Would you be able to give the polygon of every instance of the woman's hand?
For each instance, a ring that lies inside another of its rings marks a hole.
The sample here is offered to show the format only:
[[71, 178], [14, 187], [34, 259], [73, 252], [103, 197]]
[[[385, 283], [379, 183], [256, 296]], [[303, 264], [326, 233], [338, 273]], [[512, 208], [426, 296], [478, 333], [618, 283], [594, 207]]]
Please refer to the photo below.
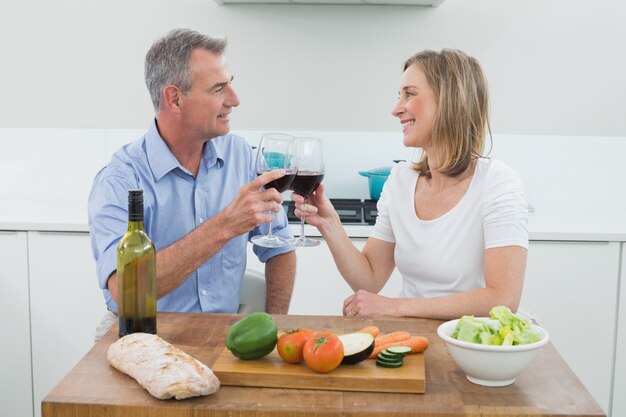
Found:
[[305, 222], [316, 227], [321, 230], [330, 223], [340, 223], [339, 218], [329, 199], [324, 195], [324, 185], [320, 184], [318, 188], [306, 199], [306, 204], [304, 197], [296, 193], [292, 193], [291, 198], [295, 204], [295, 215], [301, 219], [304, 213], [305, 218]]
[[350, 296], [344, 301], [343, 310], [343, 316], [398, 316], [398, 305], [401, 300], [378, 295], [364, 290], [357, 290], [354, 294]]

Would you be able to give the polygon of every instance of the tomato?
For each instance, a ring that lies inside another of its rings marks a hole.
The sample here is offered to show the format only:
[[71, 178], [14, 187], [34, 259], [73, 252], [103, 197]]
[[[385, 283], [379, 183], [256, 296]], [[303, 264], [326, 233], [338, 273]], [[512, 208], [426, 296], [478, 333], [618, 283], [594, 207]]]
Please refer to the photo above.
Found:
[[286, 362], [295, 364], [300, 363], [304, 360], [303, 355], [303, 349], [305, 344], [313, 335], [313, 331], [309, 329], [295, 329], [282, 334], [278, 340], [277, 349], [279, 356]]
[[344, 355], [344, 350], [342, 342], [337, 336], [330, 332], [321, 332], [316, 334], [305, 343], [303, 352], [304, 360], [308, 367], [318, 372], [329, 372], [336, 368], [342, 362]]

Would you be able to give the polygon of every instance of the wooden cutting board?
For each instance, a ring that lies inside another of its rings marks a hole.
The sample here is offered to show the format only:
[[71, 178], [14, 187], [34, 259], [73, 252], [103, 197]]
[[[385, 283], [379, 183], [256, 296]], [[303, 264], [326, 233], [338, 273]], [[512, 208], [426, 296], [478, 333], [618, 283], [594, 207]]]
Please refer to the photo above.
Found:
[[425, 393], [425, 370], [423, 354], [409, 354], [404, 359], [404, 365], [399, 368], [385, 368], [376, 366], [375, 361], [369, 359], [354, 365], [342, 365], [328, 373], [318, 373], [308, 368], [304, 363], [298, 364], [290, 364], [283, 361], [278, 355], [276, 350], [262, 358], [254, 360], [241, 360], [235, 357], [228, 349], [224, 349], [212, 367], [213, 371], [219, 379], [222, 385], [281, 388], [382, 392], [409, 393]]

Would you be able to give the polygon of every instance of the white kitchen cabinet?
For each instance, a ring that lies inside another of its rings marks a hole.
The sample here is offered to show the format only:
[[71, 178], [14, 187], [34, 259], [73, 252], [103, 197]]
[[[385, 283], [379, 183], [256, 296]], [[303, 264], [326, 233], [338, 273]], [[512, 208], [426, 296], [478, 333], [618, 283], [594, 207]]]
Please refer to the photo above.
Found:
[[106, 309], [101, 291], [98, 287], [95, 270], [95, 263], [92, 258], [88, 233], [40, 232], [34, 231], [28, 233], [28, 241], [30, 273], [33, 386], [35, 410], [35, 417], [40, 416], [42, 400], [48, 393], [92, 347], [95, 329]]
[[622, 243], [621, 252], [621, 277], [619, 300], [618, 321], [615, 362], [613, 389], [612, 416], [617, 417], [626, 416], [626, 263], [626, 244]]
[[[575, 242], [533, 241], [530, 246], [526, 276], [521, 305], [522, 309], [530, 311], [541, 326], [546, 328], [555, 347], [607, 414], [611, 400], [612, 377], [614, 354], [620, 256], [620, 242]], [[626, 415], [613, 413], [614, 417]]]
[[[353, 293], [351, 289], [341, 276], [333, 260], [327, 245], [324, 240], [320, 238], [321, 242], [320, 246], [299, 248], [296, 250], [297, 258], [297, 269], [295, 285], [290, 307], [289, 314], [298, 315], [342, 315], [343, 300]], [[380, 294], [393, 297], [397, 297], [402, 287], [400, 274], [395, 270]], [[252, 245], [248, 245], [248, 268], [264, 273], [264, 265], [258, 261], [252, 250]], [[353, 243], [361, 250], [367, 240], [363, 238], [352, 238]]]
[[23, 417], [33, 417], [33, 401], [32, 397], [30, 327], [27, 243], [27, 232], [0, 231], [0, 316], [5, 320], [7, 331], [0, 346], [0, 385], [1, 389], [0, 416]]

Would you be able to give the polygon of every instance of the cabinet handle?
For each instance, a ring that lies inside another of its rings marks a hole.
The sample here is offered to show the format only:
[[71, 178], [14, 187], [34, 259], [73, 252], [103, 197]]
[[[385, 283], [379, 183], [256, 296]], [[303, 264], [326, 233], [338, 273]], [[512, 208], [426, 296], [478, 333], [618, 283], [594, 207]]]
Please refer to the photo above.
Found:
[[596, 241], [574, 240], [530, 240], [529, 243], [533, 245], [544, 245], [559, 244], [578, 245], [583, 244], [587, 245], [591, 244], [602, 245], [607, 245], [613, 242], [609, 241]]
[[36, 233], [43, 235], [60, 235], [58, 234], [67, 235], [86, 235], [90, 234], [88, 232], [74, 231], [33, 231]]
[[13, 235], [18, 233], [18, 231], [8, 230], [0, 230], [0, 234], [9, 235]]

